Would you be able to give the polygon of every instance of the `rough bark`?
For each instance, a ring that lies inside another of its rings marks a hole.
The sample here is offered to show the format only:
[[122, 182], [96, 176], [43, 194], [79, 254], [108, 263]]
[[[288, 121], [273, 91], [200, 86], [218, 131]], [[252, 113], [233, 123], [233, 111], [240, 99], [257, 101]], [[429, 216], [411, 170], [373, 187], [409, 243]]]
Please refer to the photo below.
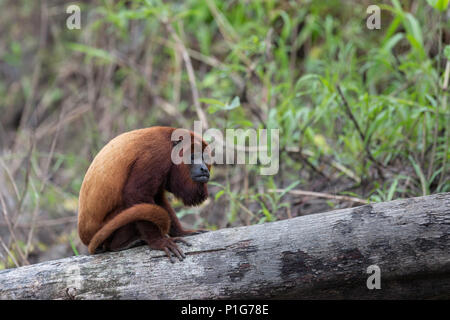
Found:
[[[333, 211], [253, 226], [219, 230], [187, 238], [194, 246], [188, 247], [181, 244], [188, 256], [184, 261], [171, 264], [163, 252], [151, 250], [144, 246], [120, 252], [86, 256], [71, 257], [13, 269], [0, 271], [0, 298], [7, 299], [212, 299], [319, 298], [450, 298], [450, 192], [430, 196], [366, 205], [354, 208]], [[381, 289], [369, 290], [366, 285], [369, 265], [377, 265], [381, 270]]]

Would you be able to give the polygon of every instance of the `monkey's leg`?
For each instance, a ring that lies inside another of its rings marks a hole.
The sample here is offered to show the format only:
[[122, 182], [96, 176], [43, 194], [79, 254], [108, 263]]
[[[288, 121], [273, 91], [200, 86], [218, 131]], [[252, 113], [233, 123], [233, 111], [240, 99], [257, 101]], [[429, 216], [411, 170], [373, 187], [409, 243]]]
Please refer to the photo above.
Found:
[[149, 246], [150, 248], [158, 250], [163, 250], [173, 264], [175, 262], [172, 255], [176, 256], [181, 262], [186, 256], [180, 247], [176, 243], [177, 241], [182, 242], [190, 246], [185, 240], [177, 237], [171, 238], [166, 235], [161, 234], [160, 229], [156, 225], [151, 222], [145, 221], [139, 221], [135, 224], [139, 232], [141, 239], [145, 241]]
[[124, 226], [118, 229], [105, 241], [103, 245], [106, 250], [111, 251], [118, 251], [128, 249], [136, 246], [142, 244], [142, 240], [140, 239], [139, 234], [134, 223], [129, 224]]
[[169, 215], [171, 222], [170, 226], [169, 235], [172, 237], [180, 237], [199, 234], [202, 233], [208, 232], [210, 230], [198, 229], [199, 230], [184, 229], [181, 224], [179, 220], [166, 197], [163, 195], [161, 200], [161, 204], [160, 204], [169, 214]]

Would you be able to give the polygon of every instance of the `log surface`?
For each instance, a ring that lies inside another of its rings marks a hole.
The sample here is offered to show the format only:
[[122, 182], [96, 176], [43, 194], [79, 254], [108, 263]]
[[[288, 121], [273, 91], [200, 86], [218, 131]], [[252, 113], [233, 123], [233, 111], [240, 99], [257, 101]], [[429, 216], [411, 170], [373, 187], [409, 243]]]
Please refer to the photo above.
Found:
[[[450, 298], [450, 192], [429, 196], [372, 204], [257, 225], [219, 230], [185, 238], [192, 243], [191, 247], [180, 244], [188, 257], [183, 261], [171, 264], [163, 252], [152, 250], [145, 246], [118, 252], [86, 256], [78, 256], [0, 271], [0, 299], [268, 299], [329, 299], [392, 299], [396, 298], [445, 299]], [[369, 275], [366, 268], [376, 264], [381, 270], [381, 289], [368, 289], [366, 283]]]

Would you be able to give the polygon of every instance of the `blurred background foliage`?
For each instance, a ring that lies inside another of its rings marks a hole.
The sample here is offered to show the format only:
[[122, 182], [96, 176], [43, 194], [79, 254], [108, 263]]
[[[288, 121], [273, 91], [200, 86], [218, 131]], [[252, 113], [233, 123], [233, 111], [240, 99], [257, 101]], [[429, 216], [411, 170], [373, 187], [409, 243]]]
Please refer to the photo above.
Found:
[[[180, 217], [187, 224], [211, 229], [265, 222], [362, 204], [450, 191], [448, 139], [449, 133], [448, 85], [450, 50], [450, 16], [447, 0], [371, 1], [157, 1], [74, 1], [81, 9], [81, 30], [69, 30], [66, 26], [68, 2], [53, 0], [0, 0], [0, 211], [0, 269], [87, 252], [77, 237], [76, 224], [78, 193], [85, 172], [96, 153], [113, 137], [128, 130], [156, 125], [193, 128], [193, 121], [205, 116], [209, 127], [225, 132], [225, 128], [278, 128], [280, 132], [280, 169], [277, 175], [261, 176], [257, 165], [220, 165], [214, 166], [209, 199], [200, 207], [184, 209], [176, 199], [172, 201]], [[373, 1], [381, 7], [381, 30], [366, 28], [367, 8]]]

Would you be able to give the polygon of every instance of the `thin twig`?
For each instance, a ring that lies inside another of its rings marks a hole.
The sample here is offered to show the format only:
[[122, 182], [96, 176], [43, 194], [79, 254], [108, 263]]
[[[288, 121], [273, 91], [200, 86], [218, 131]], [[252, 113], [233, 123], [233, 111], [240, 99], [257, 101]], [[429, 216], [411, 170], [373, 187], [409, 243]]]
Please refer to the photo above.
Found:
[[9, 169], [4, 162], [0, 156], [0, 164], [6, 173], [9, 179], [10, 180], [17, 198], [18, 200], [19, 202], [20, 200], [20, 194], [18, 190], [18, 188], [12, 175]]
[[19, 220], [15, 218], [20, 215], [24, 201], [24, 200], [28, 192], [29, 182], [30, 178], [31, 164], [31, 159], [32, 155], [35, 145], [36, 139], [35, 141], [35, 136], [33, 133], [30, 138], [31, 141], [29, 150], [28, 150], [26, 158], [26, 164], [25, 179], [24, 188], [22, 194], [21, 194], [19, 203], [15, 211], [12, 216], [12, 220], [17, 222]]
[[[366, 200], [354, 197], [337, 195], [330, 194], [317, 192], [307, 191], [296, 189], [294, 190], [290, 190], [286, 193], [294, 194], [292, 195], [310, 196], [314, 197], [332, 199], [337, 200], [348, 201], [358, 203], [366, 204], [370, 203]], [[269, 189], [268, 192], [276, 192], [280, 193], [285, 192], [285, 189]]]
[[[47, 30], [48, 22], [48, 16], [47, 5], [46, 1], [42, 1], [40, 5], [41, 12], [40, 19], [40, 26], [39, 45], [38, 50], [36, 56], [35, 66], [33, 72], [31, 82], [31, 89], [29, 95], [26, 100], [24, 108], [21, 115], [19, 126], [17, 130], [19, 132], [24, 129], [28, 120], [30, 116], [33, 112], [33, 101], [35, 96], [36, 90], [38, 86], [43, 62], [43, 50], [45, 49], [45, 45], [47, 41], [48, 29]], [[18, 137], [21, 135], [17, 135], [14, 145], [13, 150], [17, 150], [20, 144]]]
[[[430, 178], [433, 172], [434, 166], [434, 162], [436, 154], [436, 150], [438, 137], [439, 125], [439, 103], [437, 103], [434, 109], [434, 114], [435, 118], [433, 132], [433, 138], [432, 147], [431, 151], [429, 155], [429, 163], [427, 175], [427, 180], [430, 180]], [[446, 101], [445, 94], [444, 92], [444, 98], [444, 102]], [[425, 123], [425, 117], [424, 119], [424, 125]]]
[[247, 66], [252, 71], [254, 67], [251, 60], [244, 54], [242, 53], [240, 49], [235, 46], [235, 43], [238, 43], [240, 40], [239, 34], [235, 31], [231, 24], [228, 22], [224, 16], [215, 5], [214, 1], [208, 0], [206, 2], [218, 26], [220, 32], [223, 36], [227, 44]]
[[[44, 168], [43, 175], [42, 183], [38, 193], [40, 195], [42, 194], [46, 186], [49, 179], [49, 173], [50, 165], [52, 160], [56, 145], [57, 140], [59, 136], [62, 121], [65, 111], [65, 107], [63, 106], [60, 112], [56, 130], [55, 134], [54, 134], [49, 154]], [[36, 223], [36, 219], [40, 208], [40, 198], [38, 197], [35, 209], [34, 209], [32, 217], [31, 227], [29, 231], [26, 245], [25, 250], [25, 255], [27, 256], [30, 248], [35, 228]]]
[[332, 180], [324, 173], [317, 168], [314, 164], [309, 161], [307, 157], [303, 156], [302, 152], [299, 152], [298, 155], [301, 161], [312, 169], [312, 171], [316, 173], [324, 178], [328, 181]]
[[8, 248], [1, 237], [0, 238], [0, 242], [2, 246], [11, 259], [17, 268], [18, 267], [20, 266], [19, 264], [12, 253]]
[[23, 253], [19, 245], [18, 244], [18, 240], [15, 234], [14, 229], [8, 216], [8, 212], [6, 204], [3, 195], [0, 190], [0, 203], [2, 207], [2, 212], [9, 231], [11, 236], [10, 239], [12, 239], [16, 244], [17, 251], [24, 262], [24, 263], [29, 264], [27, 259], [25, 255]]
[[365, 135], [362, 131], [357, 121], [352, 112], [348, 102], [347, 101], [347, 100], [343, 94], [341, 89], [339, 85], [336, 86], [336, 87], [339, 94], [344, 104], [345, 109], [347, 114], [352, 121], [360, 136], [364, 143], [365, 139], [366, 141]]
[[124, 55], [117, 51], [113, 51], [112, 55], [118, 64], [122, 66], [130, 68], [135, 74], [144, 78], [144, 83], [146, 88], [158, 106], [161, 106], [162, 110], [170, 116], [174, 117], [182, 121], [179, 122], [186, 122], [185, 118], [179, 111], [176, 107], [166, 100], [158, 95], [156, 93], [150, 81], [143, 76], [141, 71], [143, 68], [139, 65], [130, 60]]
[[[64, 224], [76, 223], [78, 218], [76, 217], [78, 216], [71, 216], [69, 217], [65, 217], [53, 219], [36, 221], [34, 228], [51, 227]], [[21, 228], [26, 229], [34, 227], [30, 224], [19, 224], [15, 227], [17, 228]], [[1, 221], [0, 226], [7, 226], [7, 223], [2, 222]]]
[[248, 213], [249, 216], [254, 217], [256, 216], [249, 210], [249, 209], [245, 207], [242, 203], [238, 202], [238, 204], [241, 208], [242, 209], [247, 213]]
[[363, 142], [365, 152], [366, 152], [369, 158], [375, 165], [380, 178], [384, 179], [384, 176], [382, 170], [381, 171], [382, 166], [373, 156], [370, 151], [368, 144], [367, 142], [366, 144], [366, 139], [365, 135], [362, 131], [356, 119], [353, 114], [349, 105], [339, 85], [336, 86], [336, 87], [339, 94], [343, 102], [347, 114], [352, 121], [360, 136]]
[[[446, 68], [442, 87], [443, 109], [445, 112], [447, 109], [447, 92], [446, 92], [448, 88], [450, 75], [450, 60], [447, 60], [446, 64]], [[449, 131], [448, 126], [446, 126], [444, 130], [445, 130], [446, 134], [445, 135], [445, 143], [443, 161], [442, 169], [439, 180], [438, 185], [439, 186], [443, 182], [446, 170], [446, 166], [448, 149]]]
[[[361, 182], [361, 178], [360, 178], [353, 172], [349, 169], [347, 168], [343, 165], [332, 159], [328, 159], [324, 158], [324, 162], [329, 165], [346, 175], [353, 180], [358, 184], [362, 183]], [[302, 154], [303, 157], [310, 157], [314, 155], [314, 153], [308, 150], [302, 150], [300, 151], [300, 147], [286, 147], [285, 150], [289, 153], [296, 153], [301, 152]]]
[[[88, 104], [83, 104], [68, 112], [67, 114], [64, 119], [63, 119], [61, 124], [63, 125], [67, 125], [71, 123], [72, 121], [76, 120], [81, 116], [87, 112], [90, 111], [90, 105]], [[44, 125], [39, 126], [36, 131], [36, 140], [39, 140], [55, 132], [57, 128], [57, 124], [59, 120], [54, 121], [54, 120], [49, 122]]]
[[444, 79], [442, 87], [443, 91], [446, 91], [448, 89], [450, 74], [450, 60], [447, 60], [446, 64], [446, 68], [445, 72]]
[[[438, 103], [434, 109], [435, 119], [433, 133], [433, 139], [432, 150], [430, 154], [429, 167], [428, 165], [427, 180], [429, 180], [433, 172], [434, 166], [434, 162], [436, 154], [436, 150], [438, 137], [439, 123], [439, 105]], [[442, 17], [444, 13], [439, 13], [438, 23], [439, 35], [438, 46], [437, 69], [437, 74], [440, 75], [441, 71], [441, 62], [442, 40]], [[444, 101], [446, 105], [445, 89], [443, 89], [445, 83], [442, 88], [444, 92], [443, 93]], [[438, 86], [439, 84], [439, 75], [438, 77]], [[446, 110], [444, 107], [444, 111]]]
[[178, 49], [181, 53], [184, 61], [190, 84], [192, 96], [197, 115], [202, 124], [202, 127], [205, 129], [209, 128], [209, 127], [206, 115], [201, 106], [199, 94], [196, 82], [195, 75], [191, 60], [188, 52], [183, 42], [179, 37], [169, 22], [163, 21], [167, 29], [171, 34], [175, 41], [177, 45]]

